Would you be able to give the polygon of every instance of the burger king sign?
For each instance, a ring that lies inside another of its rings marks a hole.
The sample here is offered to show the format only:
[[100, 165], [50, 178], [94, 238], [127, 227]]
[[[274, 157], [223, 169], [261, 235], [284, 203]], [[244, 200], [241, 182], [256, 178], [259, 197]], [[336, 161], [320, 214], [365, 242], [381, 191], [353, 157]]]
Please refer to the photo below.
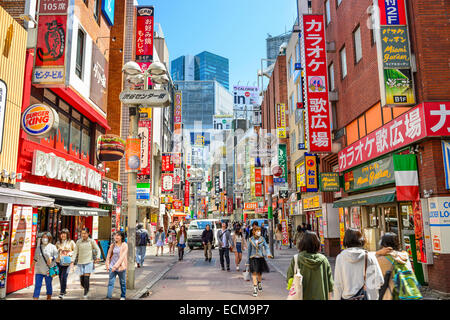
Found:
[[21, 120], [21, 124], [22, 128], [28, 135], [43, 138], [49, 136], [53, 129], [57, 129], [59, 122], [59, 117], [56, 111], [52, 108], [43, 104], [35, 104], [30, 106], [23, 112]]

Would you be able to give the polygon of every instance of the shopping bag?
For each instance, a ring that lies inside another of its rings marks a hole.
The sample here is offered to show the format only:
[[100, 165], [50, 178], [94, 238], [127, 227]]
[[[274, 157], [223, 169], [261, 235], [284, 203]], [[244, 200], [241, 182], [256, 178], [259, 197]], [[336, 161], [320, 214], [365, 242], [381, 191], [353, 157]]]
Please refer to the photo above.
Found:
[[243, 276], [245, 281], [250, 281], [251, 279], [251, 277], [248, 266], [247, 266], [245, 271], [243, 272]]
[[288, 295], [287, 300], [303, 300], [303, 288], [302, 283], [303, 277], [300, 272], [297, 261], [298, 259], [298, 254], [294, 256], [295, 264], [293, 281]]

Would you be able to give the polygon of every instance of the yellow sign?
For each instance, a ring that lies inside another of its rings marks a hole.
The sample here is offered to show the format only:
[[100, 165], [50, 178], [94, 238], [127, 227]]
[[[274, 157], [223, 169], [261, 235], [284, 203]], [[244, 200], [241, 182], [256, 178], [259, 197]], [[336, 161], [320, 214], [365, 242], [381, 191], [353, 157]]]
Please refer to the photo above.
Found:
[[306, 183], [306, 187], [308, 192], [317, 192], [318, 190], [318, 181], [317, 164], [317, 160], [316, 156], [305, 156], [305, 165]]
[[317, 196], [316, 196], [309, 198], [303, 199], [303, 209], [305, 210], [309, 210], [313, 209], [320, 208], [320, 199], [318, 194]]
[[158, 215], [156, 214], [151, 214], [151, 223], [157, 223]]
[[286, 123], [287, 125], [286, 116], [286, 105], [284, 104], [277, 104], [277, 124], [278, 138], [285, 138], [287, 137], [286, 130]]
[[296, 167], [296, 177], [297, 191], [299, 192], [301, 188], [306, 186], [305, 173], [305, 168], [304, 161], [303, 161], [298, 165]]

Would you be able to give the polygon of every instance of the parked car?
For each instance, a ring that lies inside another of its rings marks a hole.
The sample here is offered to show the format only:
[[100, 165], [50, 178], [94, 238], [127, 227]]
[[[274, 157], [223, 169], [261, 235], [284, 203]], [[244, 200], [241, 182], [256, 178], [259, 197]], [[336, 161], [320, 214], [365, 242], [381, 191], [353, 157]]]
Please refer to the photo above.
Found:
[[221, 228], [221, 223], [219, 219], [202, 219], [200, 220], [192, 220], [187, 231], [187, 245], [191, 250], [195, 247], [201, 247], [203, 246], [201, 237], [203, 232], [205, 229], [207, 224], [209, 224], [213, 232], [214, 238], [212, 248], [218, 246], [217, 233]]

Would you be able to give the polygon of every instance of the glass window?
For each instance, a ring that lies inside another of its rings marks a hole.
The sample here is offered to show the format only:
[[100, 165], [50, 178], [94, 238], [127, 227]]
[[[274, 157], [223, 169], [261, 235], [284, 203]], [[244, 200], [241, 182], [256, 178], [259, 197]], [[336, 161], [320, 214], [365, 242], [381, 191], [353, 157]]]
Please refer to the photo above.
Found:
[[70, 107], [67, 103], [60, 99], [58, 104], [60, 109], [61, 109], [69, 114], [70, 112]]
[[289, 62], [289, 76], [292, 77], [293, 71], [293, 59], [291, 55]]
[[91, 142], [90, 131], [84, 128], [82, 130], [82, 135], [81, 154], [81, 159], [84, 160], [89, 160], [90, 150]]
[[70, 154], [77, 156], [79, 156], [81, 147], [81, 127], [77, 122], [73, 121], [71, 121], [70, 128], [70, 144], [71, 148], [69, 151]]
[[337, 5], [339, 6], [341, 4], [342, 0], [337, 0]]
[[346, 55], [346, 51], [345, 46], [341, 49], [340, 53], [341, 67], [341, 78], [344, 79], [346, 77], [347, 73], [347, 68]]
[[[68, 152], [69, 150], [70, 139], [69, 130], [69, 117], [61, 112], [57, 115], [59, 115], [59, 124], [58, 128], [57, 141], [56, 140], [57, 145], [60, 144], [63, 146], [64, 150]], [[57, 146], [56, 149], [62, 149]]]
[[325, 2], [326, 12], [326, 24], [328, 25], [330, 23], [331, 19], [330, 5], [330, 1], [328, 0]]
[[77, 47], [76, 62], [75, 71], [77, 75], [80, 79], [83, 79], [83, 72], [84, 54], [84, 50], [85, 34], [80, 28], [78, 31]]
[[100, 11], [100, 1], [98, 0], [94, 0], [94, 17], [97, 22], [99, 21]]
[[360, 28], [358, 25], [358, 27], [353, 34], [354, 45], [355, 51], [355, 61], [356, 63], [360, 61], [362, 57], [362, 53], [361, 36]]
[[328, 69], [329, 79], [329, 90], [331, 91], [335, 90], [334, 70], [334, 66], [333, 62], [329, 65]]
[[378, 228], [379, 224], [377, 212], [377, 209], [374, 205], [373, 207], [369, 207], [367, 208], [368, 216], [368, 224], [370, 228]]
[[81, 114], [77, 111], [74, 109], [72, 109], [72, 118], [73, 118], [81, 122]]
[[55, 104], [57, 103], [57, 98], [55, 94], [51, 91], [48, 89], [44, 89], [44, 98], [48, 99], [50, 101]]

